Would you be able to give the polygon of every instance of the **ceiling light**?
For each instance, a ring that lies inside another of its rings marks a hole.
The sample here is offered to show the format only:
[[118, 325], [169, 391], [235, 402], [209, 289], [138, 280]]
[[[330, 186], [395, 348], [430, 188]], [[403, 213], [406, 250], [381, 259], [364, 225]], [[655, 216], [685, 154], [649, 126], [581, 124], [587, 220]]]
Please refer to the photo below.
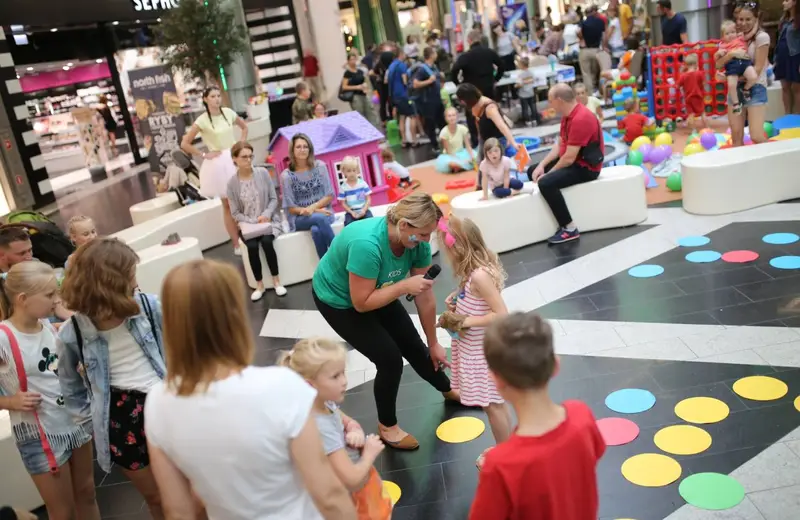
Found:
[[119, 25], [119, 21], [116, 21], [112, 22], [112, 25], [116, 26]]
[[57, 32], [58, 30], [58, 28], [53, 28], [52, 27], [51, 32]]
[[98, 64], [103, 63], [103, 59], [97, 59], [96, 62]]
[[33, 71], [34, 69], [34, 67], [27, 67], [27, 71]]
[[65, 71], [69, 71], [70, 69], [70, 67], [68, 66], [64, 66], [63, 69]]
[[162, 19], [161, 18], [157, 18], [157, 22], [160, 23], [161, 23]]
[[18, 74], [16, 74], [16, 78], [19, 79], [20, 79], [20, 75]]
[[67, 67], [72, 67], [75, 65], [71, 62], [67, 64]]
[[138, 19], [137, 19], [135, 23], [139, 24], [140, 23], [142, 22]]

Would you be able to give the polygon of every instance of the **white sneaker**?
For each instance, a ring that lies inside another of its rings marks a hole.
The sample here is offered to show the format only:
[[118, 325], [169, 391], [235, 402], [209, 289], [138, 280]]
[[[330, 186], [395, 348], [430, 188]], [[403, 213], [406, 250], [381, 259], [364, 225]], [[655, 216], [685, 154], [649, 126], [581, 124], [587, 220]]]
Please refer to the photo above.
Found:
[[287, 290], [284, 286], [278, 285], [273, 287], [276, 295], [280, 297], [284, 296], [286, 295], [288, 291]]
[[261, 291], [257, 289], [251, 294], [251, 301], [255, 302], [259, 300], [263, 297], [264, 291]]
[[234, 249], [234, 253], [236, 257], [237, 256], [241, 257], [242, 255], [241, 249], [237, 247], [237, 248]]

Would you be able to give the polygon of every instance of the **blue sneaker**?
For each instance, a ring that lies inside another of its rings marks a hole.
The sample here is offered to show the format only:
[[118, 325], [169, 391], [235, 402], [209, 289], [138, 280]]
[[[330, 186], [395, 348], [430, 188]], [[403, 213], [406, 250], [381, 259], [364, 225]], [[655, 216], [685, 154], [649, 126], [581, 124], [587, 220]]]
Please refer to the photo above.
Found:
[[553, 236], [548, 239], [548, 244], [559, 244], [578, 239], [580, 238], [580, 233], [577, 228], [573, 230], [569, 230], [562, 228], [557, 231]]

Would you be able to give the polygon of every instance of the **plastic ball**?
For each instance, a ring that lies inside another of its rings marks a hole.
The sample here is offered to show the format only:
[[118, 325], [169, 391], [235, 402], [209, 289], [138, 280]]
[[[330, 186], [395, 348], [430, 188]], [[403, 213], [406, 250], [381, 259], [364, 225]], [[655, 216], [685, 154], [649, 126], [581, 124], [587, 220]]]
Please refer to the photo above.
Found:
[[444, 193], [436, 193], [431, 196], [431, 197], [434, 202], [438, 205], [445, 204], [449, 203], [449, 199], [450, 200], [448, 195]]
[[644, 136], [638, 136], [632, 143], [630, 148], [633, 152], [634, 151], [638, 150], [641, 146], [645, 144], [649, 144], [652, 145], [651, 141], [648, 137]]
[[751, 139], [750, 135], [745, 135], [743, 141], [744, 144], [746, 145], [753, 144], [752, 137]]
[[627, 164], [637, 166], [641, 166], [643, 162], [643, 158], [642, 153], [636, 150], [631, 150], [628, 155]]
[[620, 79], [624, 81], [626, 81], [631, 78], [631, 75], [629, 71], [623, 71], [620, 75]]
[[704, 150], [703, 146], [699, 143], [690, 143], [685, 147], [684, 151], [684, 155], [687, 156], [703, 152]]
[[673, 152], [672, 145], [664, 144], [663, 144], [658, 147], [661, 151], [664, 156], [665, 159], [671, 157]]
[[380, 98], [377, 93], [372, 96], [372, 103], [376, 105], [380, 105]]
[[657, 135], [655, 139], [654, 144], [658, 146], [665, 145], [673, 145], [673, 139], [669, 133], [662, 133]]
[[763, 129], [765, 133], [768, 138], [773, 136], [774, 134], [774, 130], [773, 123], [769, 122], [765, 122], [763, 126]]
[[700, 143], [704, 149], [708, 150], [712, 148], [717, 145], [717, 141], [716, 136], [712, 133], [703, 133], [700, 138]]
[[677, 172], [673, 172], [675, 173], [670, 174], [667, 179], [666, 184], [667, 189], [674, 192], [681, 191], [682, 187], [682, 180], [681, 173]]
[[652, 152], [655, 148], [653, 145], [648, 142], [643, 144], [639, 147], [637, 151], [642, 154], [643, 160], [645, 162], [650, 162], [650, 156]]

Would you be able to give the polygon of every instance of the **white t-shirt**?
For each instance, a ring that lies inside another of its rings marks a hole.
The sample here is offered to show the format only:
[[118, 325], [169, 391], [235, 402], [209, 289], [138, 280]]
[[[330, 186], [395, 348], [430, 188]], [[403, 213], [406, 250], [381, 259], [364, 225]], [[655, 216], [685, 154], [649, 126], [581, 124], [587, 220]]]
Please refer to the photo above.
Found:
[[563, 36], [564, 42], [566, 46], [570, 46], [577, 45], [579, 42], [578, 34], [580, 27], [576, 24], [568, 24], [564, 26]]
[[621, 56], [624, 52], [624, 41], [622, 35], [621, 24], [619, 18], [614, 18], [609, 21], [609, 24], [612, 29], [608, 42], [614, 56], [617, 57]]
[[289, 447], [290, 441], [297, 437], [308, 420], [317, 392], [298, 375], [285, 367], [249, 367], [240, 373], [211, 384], [206, 392], [186, 397], [176, 396], [161, 382], [149, 392], [145, 408], [146, 434], [149, 442], [160, 448], [191, 482], [193, 488], [205, 505], [210, 520], [323, 520], [292, 463]]
[[160, 379], [153, 368], [142, 347], [138, 344], [129, 331], [125, 322], [114, 328], [106, 331], [98, 332], [106, 341], [108, 345], [110, 376], [110, 386], [117, 388], [148, 393], [153, 386], [158, 383]]

